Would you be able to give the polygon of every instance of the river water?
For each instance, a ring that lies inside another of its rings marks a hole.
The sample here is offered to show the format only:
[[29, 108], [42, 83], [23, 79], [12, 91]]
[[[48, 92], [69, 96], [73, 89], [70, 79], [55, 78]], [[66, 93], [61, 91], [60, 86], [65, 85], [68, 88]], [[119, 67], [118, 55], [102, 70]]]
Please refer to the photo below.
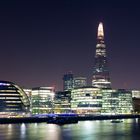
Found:
[[23, 124], [25, 123], [19, 124], [1, 124], [0, 127], [0, 140], [140, 140], [140, 123], [138, 119], [126, 119], [121, 123], [111, 123], [110, 120], [100, 121], [81, 121], [76, 124], [72, 124], [60, 126], [59, 125], [43, 123], [39, 123]]

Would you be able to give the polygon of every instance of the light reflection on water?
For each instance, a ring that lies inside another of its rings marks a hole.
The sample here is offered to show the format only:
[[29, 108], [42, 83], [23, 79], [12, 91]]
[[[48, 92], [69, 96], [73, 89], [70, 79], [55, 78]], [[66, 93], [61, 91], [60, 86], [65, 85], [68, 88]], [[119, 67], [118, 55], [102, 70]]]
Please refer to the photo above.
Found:
[[72, 124], [60, 126], [59, 125], [43, 123], [39, 123], [23, 124], [25, 123], [19, 124], [1, 124], [0, 127], [0, 140], [113, 140], [139, 140], [140, 138], [140, 122], [136, 119], [127, 119], [120, 123], [111, 123], [110, 120], [102, 121], [82, 121], [77, 124]]

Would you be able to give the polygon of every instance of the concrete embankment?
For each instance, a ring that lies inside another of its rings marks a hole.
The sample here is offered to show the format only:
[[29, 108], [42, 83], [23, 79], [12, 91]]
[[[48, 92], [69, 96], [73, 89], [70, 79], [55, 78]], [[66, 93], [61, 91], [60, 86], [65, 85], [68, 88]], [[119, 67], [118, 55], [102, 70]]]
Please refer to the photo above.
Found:
[[[69, 117], [69, 119], [74, 120], [82, 121], [89, 120], [106, 120], [119, 119], [123, 119], [136, 118], [140, 118], [140, 115], [92, 115], [80, 116], [80, 115], [75, 117], [71, 116], [73, 117]], [[46, 122], [52, 119], [54, 117], [46, 117], [42, 118], [34, 117], [25, 117], [23, 118], [0, 118], [0, 124], [13, 123], [37, 123]], [[59, 116], [59, 118], [63, 119], [64, 116], [62, 117]]]

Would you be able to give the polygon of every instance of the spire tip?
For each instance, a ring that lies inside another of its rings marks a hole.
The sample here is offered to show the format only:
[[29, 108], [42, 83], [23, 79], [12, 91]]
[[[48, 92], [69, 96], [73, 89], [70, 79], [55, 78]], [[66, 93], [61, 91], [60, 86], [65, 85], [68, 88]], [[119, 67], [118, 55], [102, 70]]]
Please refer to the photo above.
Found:
[[103, 24], [104, 23], [100, 22], [98, 28], [98, 34], [97, 35], [99, 39], [102, 38], [104, 38], [104, 35]]

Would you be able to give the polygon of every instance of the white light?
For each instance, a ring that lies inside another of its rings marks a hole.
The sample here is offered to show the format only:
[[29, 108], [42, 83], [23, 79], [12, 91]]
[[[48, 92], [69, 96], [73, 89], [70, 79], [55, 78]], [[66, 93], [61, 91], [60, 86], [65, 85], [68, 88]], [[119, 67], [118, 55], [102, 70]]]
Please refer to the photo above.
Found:
[[103, 25], [100, 21], [98, 28], [98, 37], [103, 37], [104, 36]]

